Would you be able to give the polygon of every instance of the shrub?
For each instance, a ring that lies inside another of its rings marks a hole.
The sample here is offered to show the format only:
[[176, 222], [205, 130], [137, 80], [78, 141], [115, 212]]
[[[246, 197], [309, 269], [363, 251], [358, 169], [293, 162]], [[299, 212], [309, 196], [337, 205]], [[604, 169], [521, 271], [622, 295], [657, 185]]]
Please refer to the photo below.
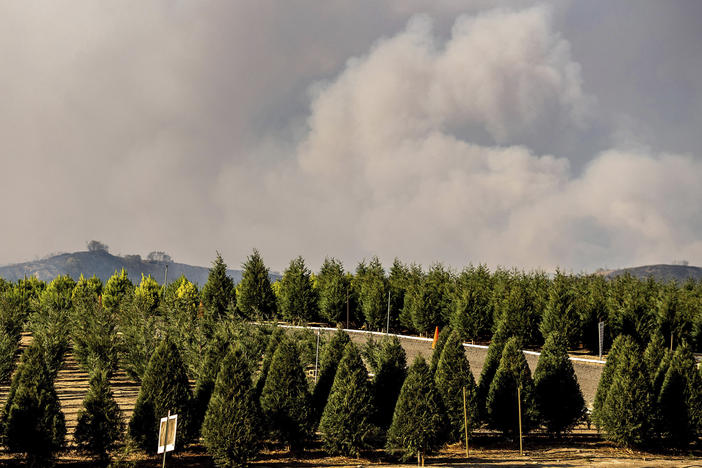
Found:
[[322, 439], [327, 453], [359, 457], [361, 450], [369, 447], [371, 438], [376, 432], [376, 428], [372, 422], [374, 417], [374, 408], [371, 387], [368, 381], [368, 373], [357, 348], [353, 343], [349, 341], [346, 345], [343, 356], [339, 364], [330, 394], [322, 415], [319, 429], [322, 434]]
[[572, 363], [567, 353], [566, 342], [562, 335], [557, 332], [553, 332], [547, 337], [534, 374], [535, 397], [537, 409], [542, 421], [549, 432], [559, 434], [569, 431], [585, 416], [585, 404], [580, 387], [577, 381]]
[[435, 382], [447, 414], [449, 426], [448, 431], [448, 442], [456, 442], [462, 440], [465, 434], [465, 427], [463, 389], [466, 388], [466, 402], [468, 425], [468, 431], [470, 432], [477, 427], [479, 419], [476, 395], [477, 390], [474, 378], [469, 365], [462, 342], [457, 332], [453, 332], [449, 336], [444, 345], [435, 375]]
[[441, 444], [441, 437], [446, 426], [446, 417], [439, 393], [435, 385], [429, 368], [424, 359], [419, 355], [409, 370], [408, 375], [404, 382], [396, 405], [392, 423], [388, 431], [386, 449], [390, 452], [399, 451], [403, 460], [407, 460], [415, 456], [419, 458], [439, 448]]
[[222, 361], [212, 396], [209, 403], [202, 430], [204, 444], [219, 466], [231, 466], [244, 465], [259, 452], [261, 440], [260, 410], [244, 353], [240, 346], [235, 346]]

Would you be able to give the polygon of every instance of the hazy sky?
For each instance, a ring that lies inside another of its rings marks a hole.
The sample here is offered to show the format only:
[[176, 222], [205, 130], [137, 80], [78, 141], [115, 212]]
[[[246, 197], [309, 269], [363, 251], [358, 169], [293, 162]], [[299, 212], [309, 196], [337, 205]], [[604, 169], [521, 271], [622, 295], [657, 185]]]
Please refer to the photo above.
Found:
[[256, 246], [273, 269], [282, 271], [293, 256], [301, 255], [316, 269], [326, 255], [340, 258], [350, 270], [360, 259], [376, 254], [388, 264], [394, 257], [427, 265], [436, 260], [458, 267], [469, 263], [580, 271], [683, 260], [702, 265], [702, 1], [633, 2], [425, 1], [119, 1], [6, 1], [0, 1], [0, 198], [3, 207], [0, 264], [23, 261], [55, 251], [83, 250], [87, 240], [98, 239], [120, 254], [165, 250], [178, 261], [207, 266], [218, 250], [235, 269]]

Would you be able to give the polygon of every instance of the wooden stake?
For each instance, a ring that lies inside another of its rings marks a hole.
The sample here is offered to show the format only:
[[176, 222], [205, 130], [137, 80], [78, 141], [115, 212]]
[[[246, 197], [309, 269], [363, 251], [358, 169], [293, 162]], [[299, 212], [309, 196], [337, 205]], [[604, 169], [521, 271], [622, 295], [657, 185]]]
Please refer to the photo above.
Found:
[[468, 459], [469, 453], [468, 436], [467, 413], [466, 392], [466, 388], [464, 385], [463, 390], [463, 395], [464, 417], [465, 439], [466, 456]]
[[517, 389], [518, 401], [518, 410], [519, 432], [520, 455], [521, 456], [523, 456], [522, 432], [521, 408], [521, 398], [520, 387], [519, 385]]

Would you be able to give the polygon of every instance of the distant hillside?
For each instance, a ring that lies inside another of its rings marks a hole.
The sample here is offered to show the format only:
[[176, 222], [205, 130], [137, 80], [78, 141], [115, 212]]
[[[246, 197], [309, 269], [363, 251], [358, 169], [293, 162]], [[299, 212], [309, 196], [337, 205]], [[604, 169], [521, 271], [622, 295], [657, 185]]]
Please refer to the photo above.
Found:
[[616, 270], [600, 270], [598, 273], [610, 279], [627, 273], [639, 279], [646, 279], [652, 276], [655, 280], [664, 282], [675, 281], [679, 283], [683, 283], [691, 278], [697, 281], [702, 280], [702, 268], [694, 266], [682, 265], [675, 265], [659, 264], [620, 269]]
[[[144, 260], [138, 255], [115, 256], [103, 250], [59, 254], [46, 259], [23, 263], [8, 265], [0, 267], [0, 277], [13, 281], [25, 277], [34, 276], [41, 280], [49, 281], [59, 275], [67, 274], [77, 280], [81, 274], [87, 277], [95, 275], [105, 283], [115, 272], [124, 268], [133, 282], [138, 283], [141, 279], [141, 275], [150, 275], [160, 283], [164, 281], [165, 263]], [[191, 281], [201, 286], [206, 283], [209, 272], [208, 268], [173, 262], [168, 262], [168, 278], [169, 282], [184, 274]], [[227, 274], [237, 283], [241, 280], [242, 270], [227, 270]], [[271, 274], [272, 279], [277, 279], [279, 275]]]

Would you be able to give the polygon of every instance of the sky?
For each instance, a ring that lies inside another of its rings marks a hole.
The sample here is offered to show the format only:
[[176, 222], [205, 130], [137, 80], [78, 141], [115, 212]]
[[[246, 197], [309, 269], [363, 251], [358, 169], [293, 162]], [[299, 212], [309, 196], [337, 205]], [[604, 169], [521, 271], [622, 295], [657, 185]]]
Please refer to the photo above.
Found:
[[117, 254], [143, 254], [156, 250], [167, 251], [175, 261], [207, 266], [219, 251], [230, 267], [237, 268], [256, 247], [273, 270], [281, 271], [299, 254], [316, 270], [327, 255], [339, 258], [350, 271], [363, 259], [376, 255], [387, 265], [395, 258], [428, 266], [437, 261], [457, 269], [469, 264], [580, 272], [683, 260], [702, 266], [702, 79], [702, 1], [576, 2], [414, 0], [185, 2], [174, 0], [99, 2], [90, 0], [0, 1], [0, 199], [3, 206], [0, 264], [26, 261], [54, 252], [83, 250], [91, 238], [104, 242]]

